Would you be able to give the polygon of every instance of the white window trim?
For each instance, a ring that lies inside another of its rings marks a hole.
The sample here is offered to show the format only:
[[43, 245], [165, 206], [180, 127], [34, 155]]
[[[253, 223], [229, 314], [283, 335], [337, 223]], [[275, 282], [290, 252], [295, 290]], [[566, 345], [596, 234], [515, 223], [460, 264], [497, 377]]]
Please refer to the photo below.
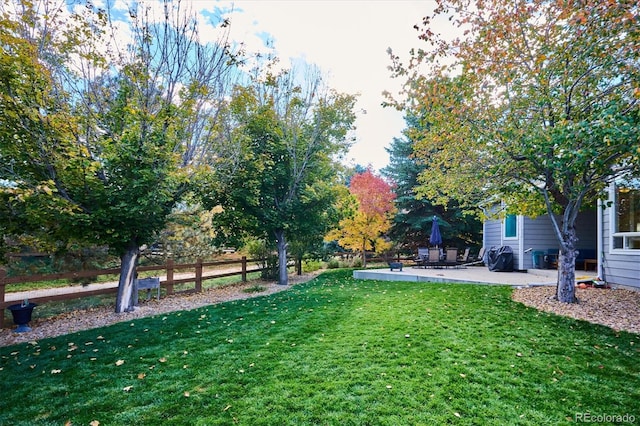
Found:
[[[640, 253], [640, 249], [629, 248], [629, 243], [628, 238], [633, 237], [640, 237], [640, 232], [613, 232], [617, 226], [616, 203], [616, 188], [617, 186], [614, 182], [609, 187], [609, 207], [607, 207], [609, 219], [609, 254], [636, 255]], [[623, 237], [623, 248], [614, 248], [614, 238], [619, 238]]]

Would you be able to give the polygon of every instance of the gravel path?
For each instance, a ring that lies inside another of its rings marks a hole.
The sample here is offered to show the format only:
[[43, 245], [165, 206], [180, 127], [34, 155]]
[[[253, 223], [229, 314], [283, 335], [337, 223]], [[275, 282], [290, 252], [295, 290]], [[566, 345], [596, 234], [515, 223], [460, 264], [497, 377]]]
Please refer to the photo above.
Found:
[[[317, 275], [318, 272], [290, 277], [290, 286], [281, 286], [273, 282], [253, 281], [208, 290], [204, 292], [184, 295], [173, 295], [157, 300], [144, 301], [134, 312], [119, 314], [113, 313], [113, 307], [103, 307], [65, 313], [54, 317], [32, 321], [31, 325], [33, 331], [26, 333], [13, 333], [11, 329], [0, 330], [0, 347], [62, 335], [104, 326], [119, 322], [176, 311], [193, 309], [204, 306], [232, 300], [237, 300], [271, 294], [289, 289], [293, 285], [308, 281]], [[580, 303], [570, 305], [557, 302], [553, 298], [555, 287], [547, 286], [515, 289], [512, 296], [513, 300], [540, 310], [604, 325], [615, 329], [640, 334], [640, 292], [621, 289], [575, 289]], [[264, 287], [264, 292], [248, 292], [244, 290], [257, 286]]]

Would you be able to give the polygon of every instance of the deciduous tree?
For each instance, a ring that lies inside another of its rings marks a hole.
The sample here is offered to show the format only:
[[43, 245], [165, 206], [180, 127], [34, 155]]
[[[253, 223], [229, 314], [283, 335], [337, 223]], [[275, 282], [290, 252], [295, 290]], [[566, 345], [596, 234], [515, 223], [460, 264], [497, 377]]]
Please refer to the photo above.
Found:
[[279, 284], [288, 285], [287, 254], [289, 236], [298, 241], [312, 241], [315, 237], [305, 232], [323, 231], [329, 217], [323, 208], [331, 206], [332, 187], [336, 185], [339, 168], [337, 158], [345, 153], [350, 145], [349, 133], [355, 118], [353, 111], [355, 97], [328, 89], [316, 69], [310, 68], [301, 73], [291, 70], [274, 73], [266, 66], [264, 74], [254, 73], [251, 86], [236, 87], [229, 109], [227, 120], [233, 130], [228, 133], [228, 146], [235, 146], [240, 155], [221, 160], [232, 173], [218, 173], [214, 179], [220, 184], [210, 196], [210, 204], [222, 206], [223, 210], [216, 219], [231, 234], [242, 235], [243, 231], [255, 237], [274, 241], [278, 250], [279, 272]]
[[350, 192], [357, 202], [357, 208], [352, 216], [344, 219], [340, 222], [339, 228], [331, 231], [324, 239], [329, 240], [337, 240], [340, 245], [345, 248], [360, 251], [363, 259], [363, 267], [366, 267], [366, 251], [371, 250], [380, 253], [388, 249], [392, 245], [386, 236], [386, 232], [390, 229], [393, 217], [396, 211], [394, 204], [395, 195], [393, 191], [393, 186], [380, 177], [374, 174], [370, 168], [364, 172], [354, 175], [351, 179], [349, 188]]
[[[131, 310], [133, 285], [141, 246], [149, 243], [164, 226], [172, 209], [187, 191], [190, 178], [201, 164], [215, 168], [216, 147], [218, 100], [223, 99], [236, 59], [224, 37], [216, 43], [201, 42], [195, 18], [182, 2], [163, 2], [157, 11], [150, 4], [129, 8], [125, 22], [117, 11], [98, 9], [89, 4], [79, 12], [68, 9], [66, 4], [44, 0], [38, 4], [6, 1], [4, 26], [13, 38], [26, 40], [31, 55], [24, 63], [30, 67], [39, 66], [37, 78], [15, 78], [5, 100], [17, 111], [5, 133], [0, 153], [7, 166], [0, 177], [11, 183], [2, 190], [24, 211], [26, 196], [37, 209], [30, 217], [53, 238], [68, 238], [74, 235], [90, 243], [106, 245], [121, 258], [121, 270], [116, 307], [117, 312]], [[119, 26], [128, 26], [132, 38], [126, 48], [114, 42], [124, 34], [116, 31]], [[60, 232], [54, 235], [49, 231], [59, 228]]]
[[[561, 250], [556, 298], [563, 302], [575, 302], [576, 215], [586, 205], [592, 205], [605, 186], [614, 179], [638, 171], [640, 161], [639, 132], [640, 30], [638, 4], [633, 1], [481, 0], [438, 0], [434, 14], [425, 18], [419, 30], [424, 46], [415, 50], [408, 65], [392, 53], [395, 75], [407, 79], [406, 94], [410, 102], [402, 106], [415, 108], [431, 125], [418, 135], [417, 151], [430, 165], [421, 175], [420, 193], [443, 199], [455, 198], [469, 205], [492, 199], [505, 200], [511, 211], [532, 215], [549, 213]], [[437, 34], [435, 24], [443, 22], [449, 16], [459, 37]]]

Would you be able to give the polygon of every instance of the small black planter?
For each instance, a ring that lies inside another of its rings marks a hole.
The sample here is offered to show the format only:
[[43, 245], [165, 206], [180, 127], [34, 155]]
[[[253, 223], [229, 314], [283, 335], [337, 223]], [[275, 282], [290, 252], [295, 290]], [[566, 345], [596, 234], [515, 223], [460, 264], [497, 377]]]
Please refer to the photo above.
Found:
[[28, 332], [32, 330], [27, 324], [31, 321], [32, 313], [33, 309], [38, 305], [34, 303], [29, 303], [25, 305], [21, 304], [17, 304], [11, 305], [7, 307], [11, 312], [13, 317], [13, 321], [18, 327], [13, 331], [19, 333], [24, 332]]

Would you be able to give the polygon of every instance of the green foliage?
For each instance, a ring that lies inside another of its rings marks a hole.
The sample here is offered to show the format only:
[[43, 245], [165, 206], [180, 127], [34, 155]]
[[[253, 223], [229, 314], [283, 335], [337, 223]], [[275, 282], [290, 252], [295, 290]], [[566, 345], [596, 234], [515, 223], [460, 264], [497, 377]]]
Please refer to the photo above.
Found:
[[[414, 102], [413, 114], [426, 124], [413, 135], [418, 141], [416, 154], [427, 165], [422, 173], [419, 193], [444, 200], [454, 197], [466, 205], [474, 206], [494, 196], [508, 201], [522, 213], [531, 215], [580, 209], [585, 202], [589, 206], [613, 177], [638, 171], [639, 120], [638, 101], [638, 50], [628, 47], [637, 45], [640, 35], [632, 19], [634, 7], [627, 1], [608, 7], [600, 1], [574, 2], [513, 2], [498, 0], [479, 3], [477, 15], [464, 7], [464, 1], [440, 1], [434, 16], [426, 18], [423, 39], [440, 47], [423, 50], [418, 59], [428, 74], [406, 74], [412, 70], [397, 63], [397, 75], [407, 75], [412, 85], [408, 95]], [[466, 37], [449, 41], [431, 31], [431, 24], [439, 15], [454, 11], [461, 16], [455, 24], [467, 28]], [[443, 55], [451, 62], [444, 65]]]
[[[222, 211], [216, 213], [214, 219], [221, 229], [220, 238], [248, 235], [277, 242], [280, 261], [287, 257], [288, 242], [299, 259], [306, 253], [319, 248], [324, 234], [336, 220], [337, 212], [334, 208], [339, 167], [333, 158], [345, 153], [350, 144], [347, 135], [355, 118], [353, 111], [355, 97], [333, 92], [322, 85], [322, 80], [310, 70], [305, 75], [298, 75], [292, 70], [260, 78], [254, 75], [250, 87], [236, 87], [226, 113], [228, 121], [234, 124], [233, 131], [228, 133], [226, 144], [234, 148], [235, 155], [220, 159], [220, 166], [205, 196], [209, 207], [222, 206]], [[297, 84], [299, 78], [309, 85], [304, 88]]]
[[250, 239], [245, 242], [243, 249], [244, 248], [252, 259], [258, 260], [257, 265], [262, 268], [261, 277], [266, 280], [273, 280], [278, 278], [278, 258], [274, 251], [274, 246], [267, 241], [260, 239]]
[[277, 294], [119, 323], [107, 327], [0, 349], [3, 401], [0, 422], [17, 425], [74, 424], [184, 424], [354, 424], [428, 424], [567, 425], [575, 423], [576, 412], [631, 414], [640, 396], [640, 379], [637, 374], [638, 335], [536, 311], [510, 300], [510, 287], [353, 280], [350, 271], [335, 271]]
[[190, 203], [188, 201], [175, 208], [167, 218], [167, 223], [165, 227], [155, 238], [156, 243], [160, 244], [163, 249], [162, 254], [163, 259], [170, 257], [179, 262], [193, 262], [198, 259], [210, 259], [219, 253], [220, 248], [215, 245], [216, 230], [212, 220], [213, 212], [204, 209], [201, 205]]
[[317, 271], [323, 268], [323, 262], [319, 260], [304, 260], [302, 264], [302, 270], [305, 274], [306, 273]]
[[[249, 254], [250, 258], [255, 259], [264, 259], [273, 254], [274, 250], [272, 246], [267, 243], [267, 241], [258, 239], [249, 239], [243, 244], [243, 249]], [[259, 266], [266, 266], [265, 264], [259, 264]]]
[[[640, 71], [640, 33], [637, 23], [637, 6], [634, 2], [571, 1], [451, 0], [439, 0], [433, 15], [424, 18], [421, 37], [427, 44], [424, 49], [415, 49], [408, 67], [402, 64], [399, 57], [393, 56], [395, 75], [406, 79], [406, 101], [396, 106], [408, 108], [423, 124], [413, 137], [417, 140], [416, 155], [426, 163], [415, 192], [444, 204], [453, 198], [469, 209], [506, 201], [510, 211], [533, 216], [546, 212], [549, 216], [562, 253], [557, 296], [561, 302], [574, 302], [574, 263], [577, 239], [575, 224], [578, 213], [586, 207], [593, 207], [605, 188], [616, 179], [640, 174], [640, 90], [638, 86]], [[436, 34], [434, 23], [453, 12], [452, 31], [462, 31], [465, 36], [451, 39], [447, 30]]]
[[336, 269], [340, 267], [340, 263], [338, 259], [334, 258], [331, 258], [327, 263], [327, 268], [330, 269]]
[[225, 73], [234, 66], [235, 51], [223, 43], [200, 44], [196, 27], [189, 14], [179, 8], [165, 7], [165, 22], [154, 22], [148, 13], [137, 13], [133, 8], [126, 24], [131, 31], [131, 47], [116, 58], [109, 57], [113, 47], [106, 33], [116, 28], [107, 26], [108, 11], [91, 6], [70, 10], [66, 4], [44, 0], [34, 4], [5, 2], [0, 33], [5, 61], [0, 64], [0, 72], [7, 76], [0, 93], [3, 110], [0, 155], [7, 167], [0, 167], [1, 197], [8, 203], [0, 212], [9, 218], [1, 225], [5, 235], [30, 235], [51, 246], [65, 245], [67, 241], [105, 245], [118, 255], [151, 242], [164, 225], [170, 212], [188, 191], [189, 175], [199, 170], [195, 157], [204, 158], [215, 157], [212, 140], [203, 141], [204, 128], [214, 128], [216, 123], [210, 117], [212, 101], [219, 99], [226, 86]]

